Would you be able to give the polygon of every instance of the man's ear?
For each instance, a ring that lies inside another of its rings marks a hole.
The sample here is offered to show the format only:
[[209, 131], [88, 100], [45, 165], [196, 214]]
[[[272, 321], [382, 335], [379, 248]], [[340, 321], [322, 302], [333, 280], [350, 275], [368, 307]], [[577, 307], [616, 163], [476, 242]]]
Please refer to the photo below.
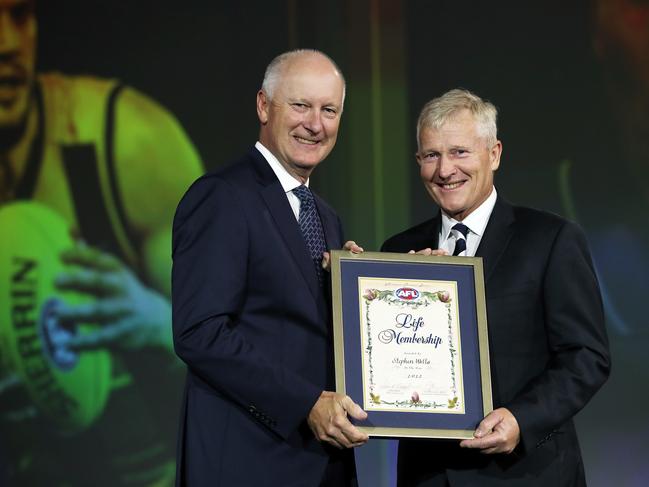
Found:
[[269, 99], [263, 91], [259, 90], [257, 94], [256, 105], [258, 117], [262, 125], [266, 124], [268, 120]]
[[490, 152], [491, 168], [493, 172], [498, 169], [502, 152], [502, 142], [498, 139], [492, 148], [491, 148]]

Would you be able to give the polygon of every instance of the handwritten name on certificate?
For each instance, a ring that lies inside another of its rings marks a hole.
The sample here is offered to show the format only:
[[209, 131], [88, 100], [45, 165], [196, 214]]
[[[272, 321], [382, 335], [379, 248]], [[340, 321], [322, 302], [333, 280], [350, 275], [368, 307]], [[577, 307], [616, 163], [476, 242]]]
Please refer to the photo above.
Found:
[[363, 349], [363, 408], [368, 411], [391, 411], [443, 413], [464, 413], [464, 401], [457, 286], [454, 281], [408, 280], [358, 277], [360, 311], [360, 333]]

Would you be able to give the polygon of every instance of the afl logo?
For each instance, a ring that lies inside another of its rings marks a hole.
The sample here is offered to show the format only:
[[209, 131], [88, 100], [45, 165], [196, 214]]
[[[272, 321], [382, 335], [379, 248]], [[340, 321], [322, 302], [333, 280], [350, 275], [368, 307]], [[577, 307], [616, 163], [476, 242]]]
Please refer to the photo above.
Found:
[[395, 296], [401, 300], [406, 301], [411, 301], [417, 299], [420, 295], [419, 291], [413, 288], [400, 288], [395, 291]]

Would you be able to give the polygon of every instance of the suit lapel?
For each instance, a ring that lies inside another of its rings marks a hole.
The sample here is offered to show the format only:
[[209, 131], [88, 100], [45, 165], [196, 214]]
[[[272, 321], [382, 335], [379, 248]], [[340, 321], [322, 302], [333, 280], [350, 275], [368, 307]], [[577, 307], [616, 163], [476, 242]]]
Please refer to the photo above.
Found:
[[476, 256], [483, 257], [485, 283], [489, 278], [503, 254], [513, 234], [513, 229], [514, 215], [512, 206], [499, 197], [495, 205], [476, 253]]
[[[441, 225], [441, 212], [438, 212], [437, 216], [432, 220], [432, 243], [430, 246], [431, 249], [439, 249], [439, 236]], [[425, 248], [429, 246], [427, 243], [426, 245], [420, 248]]]
[[309, 288], [313, 296], [317, 301], [321, 293], [313, 263], [309, 255], [301, 232], [282, 186], [263, 156], [256, 149], [251, 152], [262, 188], [261, 195], [279, 231]]
[[323, 228], [326, 244], [327, 251], [334, 249], [335, 250], [340, 249], [342, 246], [340, 231], [336, 220], [323, 204], [321, 199], [314, 193], [314, 197]]
[[[314, 193], [314, 197], [323, 228], [327, 251], [342, 249], [342, 237], [340, 227], [337, 219], [332, 211], [328, 209], [321, 199]], [[330, 287], [329, 287], [326, 294], [327, 300], [322, 300], [318, 301], [318, 305], [321, 315], [329, 322], [327, 318], [331, 303], [328, 296], [331, 296]], [[324, 281], [325, 279], [325, 286], [330, 286], [331, 283], [327, 272], [325, 272]]]

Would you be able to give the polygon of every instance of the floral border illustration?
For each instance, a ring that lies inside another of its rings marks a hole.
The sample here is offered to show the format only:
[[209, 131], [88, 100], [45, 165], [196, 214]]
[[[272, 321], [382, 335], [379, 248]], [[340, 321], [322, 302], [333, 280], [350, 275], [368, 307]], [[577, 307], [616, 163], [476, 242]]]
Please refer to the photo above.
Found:
[[[396, 297], [393, 290], [366, 289], [362, 297], [366, 303], [367, 345], [364, 352], [368, 355], [369, 371], [369, 386], [370, 398], [373, 404], [394, 406], [402, 408], [435, 409], [445, 408], [450, 409], [459, 409], [460, 405], [457, 394], [456, 373], [456, 366], [455, 359], [457, 351], [452, 345], [452, 321], [451, 298], [448, 291], [425, 291], [420, 293], [420, 297], [415, 301], [404, 301]], [[372, 357], [372, 346], [371, 326], [369, 314], [372, 301], [385, 301], [391, 306], [414, 309], [424, 306], [428, 306], [435, 302], [441, 302], [446, 308], [448, 320], [448, 335], [450, 356], [453, 397], [448, 399], [447, 403], [427, 402], [421, 401], [418, 392], [414, 391], [409, 399], [390, 401], [383, 400], [375, 390]]]

